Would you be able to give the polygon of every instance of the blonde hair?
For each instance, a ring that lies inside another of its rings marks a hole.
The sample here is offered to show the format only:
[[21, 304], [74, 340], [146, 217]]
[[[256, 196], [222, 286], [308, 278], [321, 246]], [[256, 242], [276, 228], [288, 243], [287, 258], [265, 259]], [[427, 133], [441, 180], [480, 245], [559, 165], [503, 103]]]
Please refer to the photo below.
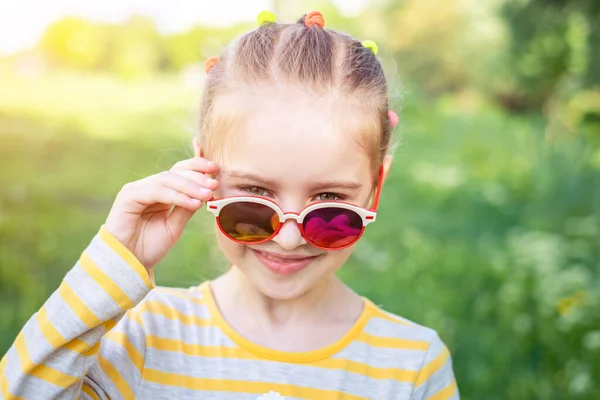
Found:
[[359, 143], [371, 157], [373, 167], [377, 171], [390, 147], [392, 128], [388, 114], [388, 91], [386, 78], [382, 66], [371, 49], [363, 46], [359, 41], [346, 34], [314, 25], [306, 27], [304, 16], [294, 24], [267, 22], [250, 32], [243, 35], [227, 46], [208, 74], [202, 100], [200, 114], [200, 142], [205, 154], [212, 156], [221, 152], [228, 138], [252, 101], [233, 103], [241, 92], [259, 96], [268, 88], [282, 88], [292, 94], [300, 92], [332, 100], [335, 104], [336, 113], [332, 117], [344, 125], [344, 129], [356, 137]]

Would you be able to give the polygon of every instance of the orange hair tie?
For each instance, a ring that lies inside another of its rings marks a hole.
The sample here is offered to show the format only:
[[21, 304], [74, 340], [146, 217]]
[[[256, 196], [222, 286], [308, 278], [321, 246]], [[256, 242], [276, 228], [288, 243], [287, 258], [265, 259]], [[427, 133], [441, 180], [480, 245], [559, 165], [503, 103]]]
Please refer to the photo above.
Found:
[[392, 128], [396, 127], [399, 121], [399, 117], [398, 116], [394, 111], [390, 110], [388, 112], [388, 117], [389, 117]]
[[324, 18], [322, 14], [318, 11], [310, 11], [306, 16], [304, 21], [306, 27], [310, 27], [311, 26], [316, 25], [322, 28], [324, 27]]
[[218, 63], [219, 59], [219, 57], [217, 56], [210, 56], [205, 62], [205, 72], [207, 73]]

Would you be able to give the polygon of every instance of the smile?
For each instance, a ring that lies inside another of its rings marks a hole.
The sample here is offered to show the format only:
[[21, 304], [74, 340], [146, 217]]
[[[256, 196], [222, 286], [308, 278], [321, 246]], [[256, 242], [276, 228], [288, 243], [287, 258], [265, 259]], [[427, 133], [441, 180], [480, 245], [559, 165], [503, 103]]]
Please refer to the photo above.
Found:
[[254, 254], [269, 271], [278, 275], [291, 275], [307, 267], [316, 259], [321, 256], [304, 256], [284, 255], [262, 252], [263, 251], [251, 250]]

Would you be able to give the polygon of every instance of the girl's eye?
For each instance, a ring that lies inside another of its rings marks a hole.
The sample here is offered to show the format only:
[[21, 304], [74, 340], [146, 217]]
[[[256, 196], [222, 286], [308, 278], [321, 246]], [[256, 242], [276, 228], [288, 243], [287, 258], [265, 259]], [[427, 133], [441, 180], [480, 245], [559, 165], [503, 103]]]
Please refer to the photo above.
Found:
[[334, 201], [341, 200], [341, 196], [338, 195], [334, 193], [321, 193], [315, 197], [316, 200], [321, 201]]
[[266, 189], [261, 187], [255, 186], [246, 186], [248, 187], [244, 187], [238, 188], [242, 191], [246, 192], [251, 195], [254, 196], [266, 197], [270, 196], [270, 192]]

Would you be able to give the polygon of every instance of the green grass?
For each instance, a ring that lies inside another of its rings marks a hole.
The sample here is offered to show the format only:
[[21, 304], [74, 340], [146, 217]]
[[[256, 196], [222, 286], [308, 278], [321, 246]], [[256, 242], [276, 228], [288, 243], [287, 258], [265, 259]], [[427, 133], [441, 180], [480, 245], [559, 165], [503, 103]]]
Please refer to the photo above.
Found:
[[[340, 274], [354, 289], [391, 311], [438, 330], [452, 352], [459, 385], [465, 399], [600, 399], [600, 388], [593, 378], [600, 375], [600, 275], [600, 150], [578, 137], [565, 137], [550, 143], [544, 138], [545, 122], [540, 116], [511, 117], [480, 102], [466, 107], [456, 97], [430, 102], [409, 93], [402, 114], [403, 145], [396, 151], [393, 169], [384, 189], [378, 222], [371, 226]], [[0, 186], [0, 354], [8, 348], [22, 325], [55, 289], [106, 217], [114, 196], [124, 183], [167, 168], [177, 160], [191, 155], [190, 144], [199, 92], [172, 77], [128, 84], [109, 77], [58, 77], [48, 79], [0, 78]], [[159, 285], [187, 286], [215, 276], [227, 265], [215, 244], [212, 219], [203, 210], [197, 214], [181, 240], [156, 270]]]

